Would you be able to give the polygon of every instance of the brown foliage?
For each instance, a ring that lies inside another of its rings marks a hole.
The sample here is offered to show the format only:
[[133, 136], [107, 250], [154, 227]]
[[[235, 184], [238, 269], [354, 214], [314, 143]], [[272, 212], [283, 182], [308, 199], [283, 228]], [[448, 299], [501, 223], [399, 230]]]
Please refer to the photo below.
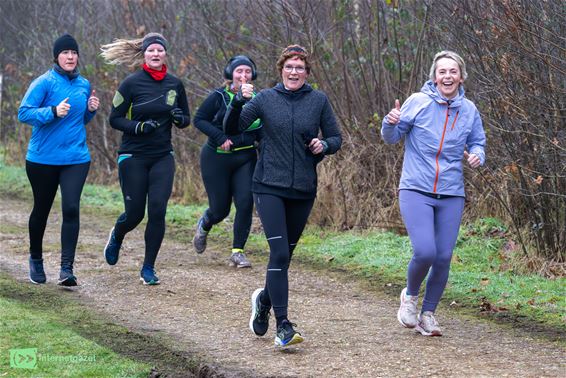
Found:
[[[565, 65], [564, 12], [560, 1], [448, 1], [296, 0], [238, 0], [230, 2], [205, 0], [64, 2], [57, 0], [5, 0], [0, 2], [1, 60], [4, 82], [0, 137], [9, 161], [23, 163], [30, 129], [16, 121], [17, 106], [31, 80], [51, 66], [51, 45], [57, 35], [68, 31], [79, 40], [81, 68], [101, 97], [102, 107], [93, 123], [88, 126], [93, 163], [89, 180], [100, 184], [117, 182], [115, 157], [120, 135], [108, 125], [107, 117], [114, 90], [129, 71], [105, 65], [98, 56], [100, 46], [117, 38], [136, 38], [150, 31], [162, 32], [170, 42], [169, 65], [185, 83], [193, 113], [210, 90], [222, 83], [221, 71], [229, 57], [240, 52], [252, 56], [259, 68], [258, 87], [267, 87], [279, 78], [274, 66], [281, 47], [297, 42], [313, 52], [313, 69], [309, 82], [328, 94], [344, 132], [343, 150], [320, 165], [320, 191], [311, 222], [341, 229], [377, 227], [402, 230], [396, 194], [402, 159], [402, 146], [384, 146], [379, 134], [382, 117], [390, 110], [396, 97], [404, 100], [426, 81], [430, 59], [438, 50], [453, 49], [465, 57], [471, 74], [466, 84], [467, 96], [480, 108], [488, 138], [488, 166], [474, 172], [466, 170], [468, 197], [466, 217], [499, 216], [514, 226], [514, 235], [527, 259], [533, 251], [549, 260], [566, 261], [566, 194]], [[206, 138], [193, 128], [175, 133], [177, 168], [174, 196], [187, 202], [206, 200], [200, 177], [199, 146]]]

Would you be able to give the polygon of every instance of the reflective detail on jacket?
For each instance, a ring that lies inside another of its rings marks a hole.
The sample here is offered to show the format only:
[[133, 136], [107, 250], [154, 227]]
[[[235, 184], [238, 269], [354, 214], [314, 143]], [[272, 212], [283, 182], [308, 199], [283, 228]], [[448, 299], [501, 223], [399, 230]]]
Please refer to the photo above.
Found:
[[419, 92], [412, 95], [402, 104], [400, 122], [396, 125], [390, 125], [385, 116], [381, 131], [383, 140], [389, 144], [398, 143], [404, 136], [405, 148], [403, 166], [399, 189], [415, 189], [430, 193], [459, 196], [465, 196], [463, 176], [464, 150], [479, 157], [482, 166], [485, 162], [485, 147], [486, 139], [479, 112], [474, 104], [465, 98], [463, 85], [461, 85], [457, 96], [449, 101], [441, 97], [433, 83], [429, 79]]
[[[31, 83], [19, 107], [18, 118], [20, 122], [30, 124], [33, 128], [27, 151], [26, 160], [36, 163], [54, 165], [80, 164], [91, 161], [86, 139], [86, 131], [85, 126], [94, 116], [96, 112], [89, 112], [87, 108], [87, 102], [90, 95], [90, 82], [80, 75], [73, 80], [50, 69]], [[56, 118], [52, 111], [52, 106], [56, 106], [68, 96], [71, 107], [68, 114], [62, 118]]]

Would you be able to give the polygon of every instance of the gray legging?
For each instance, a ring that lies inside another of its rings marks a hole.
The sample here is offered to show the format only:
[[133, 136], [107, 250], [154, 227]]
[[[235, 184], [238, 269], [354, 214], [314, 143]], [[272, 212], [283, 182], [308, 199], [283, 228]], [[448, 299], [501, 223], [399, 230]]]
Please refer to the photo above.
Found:
[[407, 294], [413, 296], [418, 295], [420, 287], [426, 276], [428, 276], [421, 312], [428, 311], [434, 312], [444, 291], [448, 278], [452, 253], [456, 243], [464, 206], [465, 197], [446, 197], [439, 200], [411, 190], [400, 190], [399, 195], [400, 210], [413, 247], [413, 256], [408, 266], [407, 281]]

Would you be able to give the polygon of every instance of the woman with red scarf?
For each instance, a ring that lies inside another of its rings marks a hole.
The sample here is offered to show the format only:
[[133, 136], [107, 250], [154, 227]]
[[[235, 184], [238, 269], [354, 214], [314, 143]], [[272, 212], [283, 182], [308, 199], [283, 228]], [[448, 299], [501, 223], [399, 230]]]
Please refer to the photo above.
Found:
[[143, 39], [133, 40], [117, 40], [110, 44], [102, 46], [102, 56], [111, 64], [126, 64], [131, 67], [141, 65], [141, 69], [128, 76], [120, 85], [114, 96], [109, 122], [112, 127], [123, 132], [122, 141], [117, 157], [120, 183], [125, 204], [125, 211], [118, 218], [110, 233], [109, 238], [104, 250], [105, 259], [109, 265], [115, 265], [118, 261], [120, 248], [126, 234], [133, 229], [143, 220], [147, 203], [148, 222], [145, 231], [145, 258], [140, 272], [141, 280], [144, 284], [153, 285], [160, 283], [154, 268], [157, 255], [161, 245], [165, 231], [165, 217], [167, 205], [172, 189], [175, 167], [171, 136], [172, 127], [185, 128], [190, 124], [190, 114], [185, 89], [181, 80], [167, 72], [166, 62], [168, 43], [162, 35], [157, 33], [149, 33]]

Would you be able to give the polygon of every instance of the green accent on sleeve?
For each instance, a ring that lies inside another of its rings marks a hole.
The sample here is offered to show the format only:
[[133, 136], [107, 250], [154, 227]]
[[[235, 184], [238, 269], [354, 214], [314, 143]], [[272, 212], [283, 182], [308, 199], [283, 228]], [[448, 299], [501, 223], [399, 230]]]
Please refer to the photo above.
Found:
[[166, 101], [167, 105], [172, 106], [174, 105], [176, 97], [177, 97], [177, 92], [174, 90], [169, 90], [167, 93]]
[[120, 106], [124, 101], [124, 99], [122, 95], [121, 95], [119, 91], [116, 91], [112, 101], [113, 106], [116, 108]]
[[132, 118], [132, 108], [133, 104], [130, 104], [130, 105], [127, 112], [126, 117], [127, 119], [131, 120]]
[[[260, 128], [261, 126], [261, 121], [260, 119], [256, 119], [244, 132], [253, 131]], [[225, 91], [228, 95], [230, 99], [230, 103], [231, 103], [235, 95], [230, 91], [229, 92], [228, 88], [225, 88]], [[256, 93], [252, 93], [252, 98], [256, 96]]]

